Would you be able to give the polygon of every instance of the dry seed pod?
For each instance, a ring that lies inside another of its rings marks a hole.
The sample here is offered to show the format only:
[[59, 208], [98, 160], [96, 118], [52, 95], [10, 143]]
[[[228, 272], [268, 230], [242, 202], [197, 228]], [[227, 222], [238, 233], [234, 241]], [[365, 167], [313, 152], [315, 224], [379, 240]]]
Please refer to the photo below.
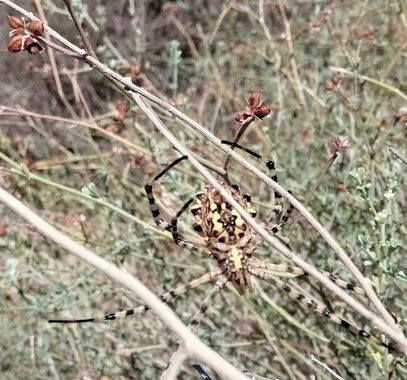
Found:
[[28, 31], [35, 36], [38, 36], [42, 34], [44, 30], [44, 24], [42, 21], [36, 20], [28, 23], [27, 26]]
[[23, 19], [15, 16], [8, 16], [8, 24], [11, 29], [19, 29], [24, 27], [24, 23]]
[[34, 55], [38, 54], [38, 53], [42, 52], [43, 49], [41, 45], [37, 42], [34, 42], [31, 44], [25, 49], [29, 54]]
[[8, 42], [8, 51], [12, 53], [16, 53], [21, 51], [23, 47], [23, 39], [22, 35], [15, 35], [10, 38]]
[[24, 45], [24, 50], [25, 50], [30, 54], [34, 55], [40, 53], [43, 49], [41, 45], [39, 44], [37, 40], [31, 37], [29, 37], [25, 40]]

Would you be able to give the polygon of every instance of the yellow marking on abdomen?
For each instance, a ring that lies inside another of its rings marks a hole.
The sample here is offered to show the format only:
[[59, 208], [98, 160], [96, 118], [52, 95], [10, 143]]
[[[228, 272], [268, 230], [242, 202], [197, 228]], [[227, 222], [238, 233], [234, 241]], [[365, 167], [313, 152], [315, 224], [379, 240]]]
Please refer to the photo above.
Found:
[[239, 254], [239, 250], [235, 247], [233, 247], [230, 252], [233, 261], [234, 267], [236, 270], [240, 270], [242, 267], [241, 259]]

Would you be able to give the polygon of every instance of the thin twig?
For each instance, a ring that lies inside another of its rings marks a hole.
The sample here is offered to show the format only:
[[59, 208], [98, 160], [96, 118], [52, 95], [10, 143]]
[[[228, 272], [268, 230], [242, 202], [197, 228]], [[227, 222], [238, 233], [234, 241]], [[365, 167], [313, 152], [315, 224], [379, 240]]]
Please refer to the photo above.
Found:
[[147, 156], [151, 155], [150, 151], [149, 151], [142, 147], [137, 145], [125, 138], [121, 137], [121, 136], [99, 126], [95, 123], [91, 123], [85, 120], [79, 120], [58, 116], [47, 114], [42, 114], [25, 110], [25, 109], [16, 108], [4, 106], [0, 106], [0, 118], [6, 116], [27, 116], [44, 120], [51, 120], [56, 121], [67, 124], [73, 124], [73, 126], [68, 128], [74, 128], [77, 126], [82, 126], [88, 128], [93, 129], [112, 140], [114, 140], [119, 143], [126, 147], [130, 152], [135, 153], [141, 153]]
[[188, 357], [188, 353], [185, 346], [182, 342], [180, 342], [177, 349], [173, 355], [171, 356], [170, 363], [170, 367], [167, 368], [164, 372], [160, 378], [162, 380], [176, 380], [181, 369], [183, 363]]
[[121, 285], [129, 290], [142, 300], [162, 321], [169, 329], [177, 334], [185, 346], [188, 355], [194, 355], [218, 372], [221, 376], [229, 379], [250, 380], [219, 355], [204, 344], [193, 334], [189, 330], [178, 318], [175, 313], [152, 292], [134, 277], [124, 270], [120, 269], [111, 263], [98, 256], [83, 246], [74, 241], [41, 218], [9, 193], [0, 187], [0, 201], [31, 225], [41, 234], [91, 266], [99, 270], [116, 283]]
[[[70, 113], [72, 117], [78, 117], [74, 109], [66, 98], [59, 75], [58, 68], [55, 57], [54, 52], [51, 47], [47, 47], [47, 51], [55, 83], [57, 92], [62, 102], [67, 109]], [[35, 0], [35, 4], [38, 12], [42, 21], [46, 23], [46, 18], [40, 0]], [[49, 39], [48, 31], [44, 30], [44, 34], [47, 39]]]
[[403, 156], [398, 151], [391, 147], [388, 148], [390, 152], [391, 153], [405, 164], [407, 164], [407, 159]]
[[[143, 228], [165, 237], [170, 238], [169, 233], [145, 222], [133, 215], [127, 212], [121, 208], [108, 202], [102, 198], [96, 198], [90, 195], [80, 191], [52, 181], [29, 171], [28, 168], [15, 162], [1, 152], [0, 153], [0, 159], [8, 163], [12, 168], [10, 172], [16, 175], [22, 176], [28, 179], [33, 180], [58, 189], [94, 203], [107, 208], [118, 214], [139, 225]], [[0, 173], [2, 169], [0, 166]]]
[[87, 51], [93, 58], [97, 59], [97, 57], [80, 23], [73, 10], [70, 0], [63, 0], [72, 19], [75, 25], [75, 26], [79, 33], [82, 41]]
[[295, 58], [295, 53], [292, 41], [292, 37], [291, 33], [290, 24], [286, 13], [284, 4], [283, 4], [282, 0], [278, 0], [278, 5], [282, 16], [285, 29], [285, 40], [286, 40], [290, 57], [290, 63], [293, 75], [296, 82], [297, 88], [297, 94], [299, 98], [300, 104], [307, 113], [307, 106], [303, 90], [303, 87], [301, 82], [297, 65]]
[[331, 369], [327, 364], [322, 362], [317, 359], [316, 358], [315, 356], [311, 355], [311, 360], [322, 366], [325, 369], [333, 376], [337, 379], [340, 380], [344, 380], [344, 379]]
[[[240, 125], [240, 127], [235, 136], [232, 142], [230, 149], [233, 150], [236, 146], [236, 145], [254, 119], [253, 115], [252, 117], [250, 117]], [[227, 171], [227, 167], [229, 163], [231, 156], [230, 154], [227, 154], [225, 161], [223, 165], [223, 170]]]
[[353, 78], [357, 78], [373, 84], [378, 86], [400, 97], [406, 101], [407, 101], [407, 94], [392, 86], [388, 84], [358, 73], [357, 72], [338, 67], [330, 67], [329, 70], [344, 74], [349, 77]]

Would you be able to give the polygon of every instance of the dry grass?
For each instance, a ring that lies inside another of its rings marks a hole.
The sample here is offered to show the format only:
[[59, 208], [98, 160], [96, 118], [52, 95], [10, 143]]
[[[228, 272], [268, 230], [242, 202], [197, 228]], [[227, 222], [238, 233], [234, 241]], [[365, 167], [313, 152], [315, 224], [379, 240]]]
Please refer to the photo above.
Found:
[[[264, 3], [264, 22], [259, 16], [259, 2], [250, 1], [240, 5], [223, 2], [183, 2], [136, 6], [133, 16], [130, 2], [108, 2], [88, 2], [87, 13], [77, 8], [100, 60], [116, 70], [123, 60], [140, 66], [140, 79], [149, 91], [175, 103], [183, 111], [223, 139], [232, 140], [237, 128], [232, 115], [245, 107], [244, 100], [250, 90], [260, 88], [275, 114], [249, 131], [242, 144], [276, 160], [280, 182], [304, 203], [351, 255], [355, 264], [374, 284], [385, 306], [402, 320], [406, 311], [406, 276], [402, 253], [406, 242], [406, 165], [388, 151], [392, 146], [405, 156], [406, 125], [393, 123], [394, 114], [406, 104], [406, 5], [402, 2], [293, 2], [286, 9], [295, 55], [291, 57], [281, 10], [276, 3]], [[2, 106], [13, 107], [1, 113], [0, 151], [19, 165], [26, 165], [38, 178], [9, 173], [11, 165], [3, 160], [1, 183], [46, 219], [105, 258], [129, 270], [158, 294], [204, 273], [214, 263], [180, 249], [161, 233], [138, 222], [152, 223], [143, 189], [145, 182], [177, 155], [139, 110], [133, 106], [122, 123], [112, 121], [116, 101], [125, 99], [97, 73], [69, 58], [56, 54], [63, 91], [74, 112], [68, 110], [57, 92], [47, 54], [31, 57], [25, 54], [2, 54]], [[52, 316], [85, 317], [135, 306], [138, 301], [89, 267], [83, 265], [36, 234], [18, 218], [1, 207], [0, 234], [0, 329], [1, 339], [0, 368], [5, 379], [78, 379], [87, 376], [93, 379], [157, 379], [175, 346], [176, 339], [153, 315], [111, 323], [49, 328], [46, 321]], [[406, 378], [405, 359], [396, 359], [292, 303], [281, 294], [259, 282], [256, 294], [239, 297], [230, 289], [222, 293], [197, 332], [201, 339], [239, 368], [270, 378], [331, 378], [328, 372], [310, 359], [314, 355], [345, 378]], [[305, 221], [294, 217], [283, 233], [295, 250], [321, 270], [333, 271], [348, 280], [350, 276]], [[205, 185], [200, 177], [187, 163], [164, 178], [158, 191], [170, 215]], [[272, 193], [245, 170], [232, 164], [230, 177], [251, 195], [261, 217], [272, 204]], [[215, 162], [222, 162], [222, 154], [168, 117], [166, 122], [189, 149]], [[80, 41], [61, 4], [45, 3], [44, 7], [49, 25], [71, 40]], [[336, 136], [349, 136], [354, 145], [334, 163], [316, 190], [315, 187], [329, 160], [327, 145]], [[365, 322], [313, 282], [293, 281], [315, 297], [327, 298], [336, 311], [361, 324]], [[174, 310], [187, 323], [208, 288], [190, 292], [173, 303]], [[55, 186], [60, 185], [99, 197], [98, 203]], [[270, 262], [281, 262], [281, 256], [266, 248], [260, 254]], [[199, 379], [190, 360], [180, 378]], [[11, 12], [3, 6], [3, 41], [7, 40], [6, 14]], [[348, 69], [352, 74], [334, 74], [332, 66]], [[190, 219], [185, 218], [180, 227], [190, 229]], [[37, 113], [17, 115], [16, 108]], [[118, 214], [111, 205], [124, 209], [128, 214]], [[372, 80], [359, 80], [359, 74]]]

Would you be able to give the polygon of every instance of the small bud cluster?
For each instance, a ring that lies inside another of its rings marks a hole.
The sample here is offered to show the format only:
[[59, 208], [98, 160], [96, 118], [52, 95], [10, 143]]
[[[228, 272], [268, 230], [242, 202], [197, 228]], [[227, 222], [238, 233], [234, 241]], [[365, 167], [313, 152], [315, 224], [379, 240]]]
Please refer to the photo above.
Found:
[[335, 76], [332, 76], [330, 80], [326, 83], [325, 87], [325, 91], [328, 92], [334, 92], [338, 90], [340, 85], [341, 79]]
[[8, 51], [13, 53], [17, 53], [24, 50], [31, 54], [36, 54], [40, 53], [43, 49], [36, 38], [41, 35], [44, 30], [44, 25], [42, 21], [37, 20], [26, 23], [25, 19], [22, 16], [21, 18], [14, 16], [8, 16], [8, 24], [11, 30], [9, 34]]
[[270, 112], [270, 107], [266, 106], [267, 105], [262, 105], [263, 101], [261, 92], [258, 90], [254, 90], [249, 96], [247, 100], [248, 110], [240, 112], [235, 115], [235, 121], [242, 123], [247, 121], [247, 120], [255, 118], [262, 119], [267, 116]]
[[120, 122], [124, 121], [130, 109], [130, 107], [128, 103], [125, 103], [119, 100], [115, 102], [115, 111], [112, 117], [114, 122]]
[[341, 136], [335, 138], [330, 142], [329, 146], [331, 154], [335, 154], [340, 152], [341, 151], [346, 150], [351, 147], [352, 144], [348, 136]]
[[394, 124], [399, 123], [399, 121], [402, 125], [404, 122], [407, 126], [407, 107], [401, 107], [394, 116]]

